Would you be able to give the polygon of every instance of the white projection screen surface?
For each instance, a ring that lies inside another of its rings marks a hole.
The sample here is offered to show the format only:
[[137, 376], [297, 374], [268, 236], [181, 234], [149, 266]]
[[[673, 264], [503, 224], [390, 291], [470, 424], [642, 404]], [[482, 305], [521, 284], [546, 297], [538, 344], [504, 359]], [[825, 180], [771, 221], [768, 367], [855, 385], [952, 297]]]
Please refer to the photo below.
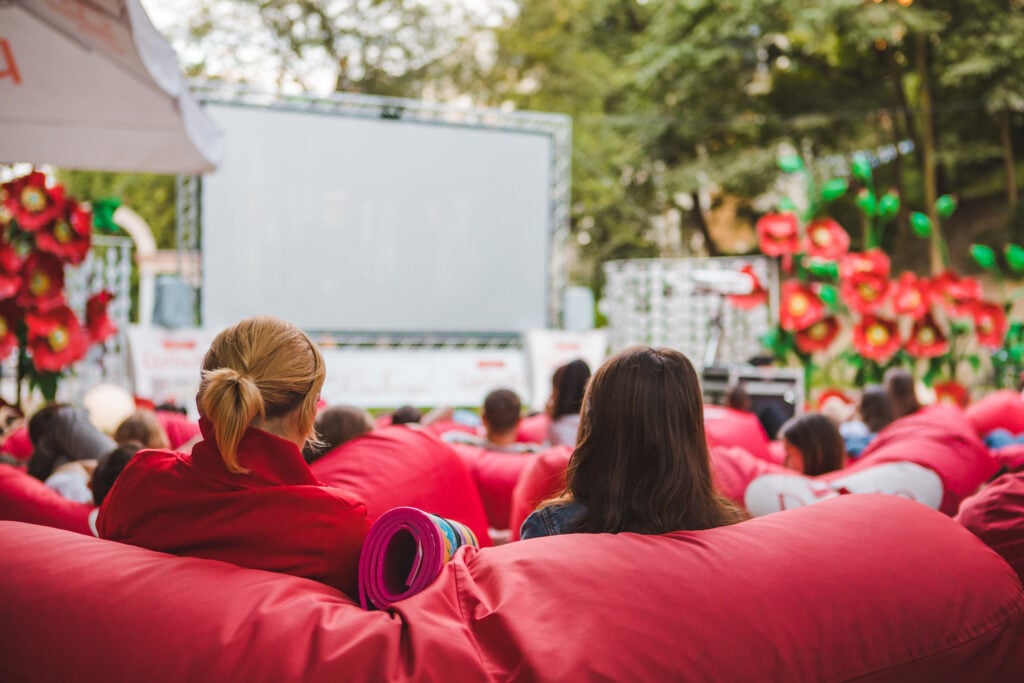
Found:
[[227, 149], [219, 170], [203, 178], [201, 198], [203, 279], [202, 316], [204, 326], [224, 326], [247, 316], [264, 313], [280, 316], [307, 330], [375, 332], [438, 332], [505, 333], [548, 326], [549, 253], [552, 230], [552, 135], [539, 132], [492, 129], [210, 103], [206, 109], [225, 132]]

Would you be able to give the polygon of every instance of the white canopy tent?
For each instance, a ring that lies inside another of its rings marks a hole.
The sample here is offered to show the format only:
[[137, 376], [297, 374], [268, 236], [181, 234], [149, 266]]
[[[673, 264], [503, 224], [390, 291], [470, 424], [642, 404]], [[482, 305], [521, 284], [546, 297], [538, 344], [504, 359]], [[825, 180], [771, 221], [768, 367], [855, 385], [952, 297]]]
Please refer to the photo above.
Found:
[[157, 32], [137, 0], [0, 0], [0, 162], [50, 163], [67, 168], [174, 174], [197, 174], [215, 169], [223, 149], [222, 134], [191, 96], [178, 68], [176, 54]]

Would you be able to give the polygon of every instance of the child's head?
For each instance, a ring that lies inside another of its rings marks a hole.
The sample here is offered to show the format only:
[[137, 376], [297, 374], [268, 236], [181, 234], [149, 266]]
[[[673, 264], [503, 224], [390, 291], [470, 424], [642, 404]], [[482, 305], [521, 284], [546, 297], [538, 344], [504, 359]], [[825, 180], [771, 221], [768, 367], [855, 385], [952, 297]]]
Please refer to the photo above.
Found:
[[844, 441], [835, 424], [822, 414], [813, 412], [803, 414], [790, 419], [779, 429], [779, 438], [783, 441], [786, 451], [786, 466], [810, 476], [815, 476], [842, 468], [845, 463], [846, 454]]
[[97, 506], [101, 505], [120, 473], [131, 459], [142, 448], [136, 443], [127, 443], [122, 445], [100, 458], [92, 477], [91, 486], [94, 501]]

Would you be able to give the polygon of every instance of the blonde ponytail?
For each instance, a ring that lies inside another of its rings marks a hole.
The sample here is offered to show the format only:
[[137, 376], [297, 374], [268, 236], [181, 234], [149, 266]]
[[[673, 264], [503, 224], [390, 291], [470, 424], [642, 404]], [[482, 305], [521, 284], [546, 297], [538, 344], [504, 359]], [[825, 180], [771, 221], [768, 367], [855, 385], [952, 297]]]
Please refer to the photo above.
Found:
[[214, 426], [216, 443], [228, 470], [237, 473], [245, 473], [249, 470], [239, 465], [237, 458], [237, 447], [247, 429], [254, 419], [265, 415], [264, 401], [259, 389], [253, 380], [230, 368], [222, 368], [202, 372], [205, 388], [202, 401], [203, 411]]

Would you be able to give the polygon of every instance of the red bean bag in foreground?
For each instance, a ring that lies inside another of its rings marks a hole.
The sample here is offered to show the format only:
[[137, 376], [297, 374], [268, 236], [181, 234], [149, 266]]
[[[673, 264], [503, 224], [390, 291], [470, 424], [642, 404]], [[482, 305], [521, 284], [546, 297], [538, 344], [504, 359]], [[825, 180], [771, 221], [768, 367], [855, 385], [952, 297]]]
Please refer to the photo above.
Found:
[[92, 506], [67, 500], [58, 493], [24, 471], [9, 465], [0, 464], [0, 520], [8, 520], [25, 522], [59, 528], [84, 534], [91, 535], [87, 519], [94, 506]]
[[542, 444], [547, 442], [552, 419], [546, 413], [537, 413], [537, 414], [525, 417], [521, 419], [517, 428], [517, 442], [522, 443], [533, 443]]
[[534, 539], [495, 548], [459, 551], [431, 587], [385, 611], [365, 612], [339, 592], [307, 580], [193, 558], [179, 558], [57, 530], [8, 522], [0, 523], [0, 605], [0, 680], [144, 680], [337, 681], [341, 680], [548, 681], [791, 681], [1024, 680], [1024, 591], [1007, 564], [952, 519], [894, 497], [852, 496], [720, 529], [657, 536], [581, 534]]
[[1001, 428], [1015, 434], [1024, 432], [1024, 399], [1019, 392], [1008, 390], [1000, 390], [989, 394], [968, 406], [964, 411], [967, 419], [981, 438], [993, 430]]
[[538, 454], [534, 453], [513, 453], [494, 451], [481, 447], [468, 444], [453, 443], [452, 447], [463, 461], [470, 472], [483, 504], [490, 527], [501, 530], [509, 528], [513, 492], [521, 473]]
[[1002, 475], [977, 494], [963, 501], [956, 519], [1004, 558], [1024, 581], [1024, 470]]
[[525, 520], [536, 508], [538, 504], [560, 493], [566, 486], [566, 469], [572, 453], [572, 448], [563, 445], [550, 448], [531, 460], [521, 474], [513, 491], [510, 515], [511, 540], [515, 541], [520, 539], [520, 528]]
[[312, 463], [311, 469], [321, 482], [350, 492], [365, 503], [371, 523], [390, 509], [403, 506], [414, 507], [465, 524], [473, 530], [482, 546], [490, 545], [487, 517], [473, 478], [453, 448], [427, 430], [401, 425], [394, 425], [376, 429], [341, 445]]
[[773, 460], [769, 450], [769, 439], [765, 430], [755, 414], [716, 405], [704, 404], [704, 421], [707, 440], [710, 446], [737, 447], [742, 448], [756, 457], [767, 460]]

